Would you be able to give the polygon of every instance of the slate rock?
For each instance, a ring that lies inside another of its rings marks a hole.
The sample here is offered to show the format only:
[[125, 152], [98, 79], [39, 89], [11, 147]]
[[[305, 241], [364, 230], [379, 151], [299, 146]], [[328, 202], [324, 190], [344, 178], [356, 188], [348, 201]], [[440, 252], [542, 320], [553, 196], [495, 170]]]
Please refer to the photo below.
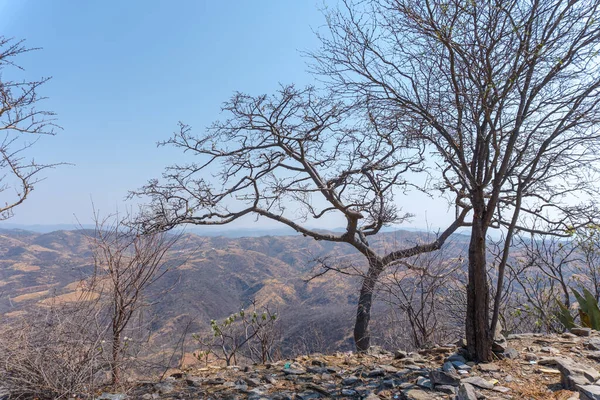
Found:
[[429, 378], [434, 385], [443, 385], [458, 386], [460, 383], [460, 378], [457, 374], [451, 373], [446, 372], [441, 370], [432, 370], [429, 374]]
[[523, 358], [527, 361], [537, 361], [539, 358], [536, 354], [532, 353], [525, 353], [523, 356]]
[[408, 355], [406, 351], [398, 350], [394, 353], [394, 358], [397, 359], [403, 359], [407, 358], [407, 354]]
[[350, 376], [346, 378], [345, 377], [342, 381], [342, 384], [346, 386], [352, 385], [358, 382], [359, 380], [359, 378], [355, 376]]
[[588, 385], [600, 379], [600, 374], [596, 371], [592, 369], [582, 368], [571, 359], [563, 358], [556, 358], [556, 364], [561, 374], [561, 383], [566, 390], [575, 390], [577, 385]]
[[570, 331], [571, 333], [576, 335], [579, 336], [586, 337], [591, 335], [591, 328], [575, 327], [574, 327], [570, 329]]
[[579, 392], [580, 396], [580, 400], [600, 400], [600, 386], [596, 385], [580, 385], [576, 387]]
[[424, 388], [431, 389], [433, 388], [433, 385], [431, 380], [426, 378], [422, 376], [421, 376], [417, 379], [416, 384], [419, 386]]
[[102, 393], [101, 395], [96, 398], [96, 400], [124, 400], [128, 398], [129, 397], [125, 394], [121, 393], [114, 394], [108, 393]]
[[467, 383], [461, 383], [459, 387], [459, 388], [456, 399], [459, 400], [477, 400], [477, 396], [475, 390], [473, 386]]
[[600, 338], [591, 338], [585, 342], [585, 346], [587, 349], [596, 351], [600, 350]]
[[436, 385], [435, 388], [435, 390], [440, 392], [448, 394], [455, 395], [457, 391], [457, 388], [453, 386], [447, 385]]
[[500, 367], [496, 364], [492, 363], [482, 363], [477, 365], [480, 371], [489, 373], [498, 372], [500, 371]]
[[490, 390], [493, 389], [494, 385], [493, 383], [489, 382], [481, 377], [477, 376], [472, 376], [474, 377], [463, 378], [460, 383], [467, 383], [477, 387]]
[[455, 368], [453, 363], [448, 361], [443, 364], [442, 369], [444, 372], [451, 373], [456, 373], [456, 368]]
[[376, 369], [369, 371], [367, 374], [368, 377], [376, 377], [385, 376], [385, 371], [382, 369]]
[[283, 369], [284, 374], [287, 375], [301, 375], [306, 373], [306, 370], [298, 368], [286, 368], [288, 369]]

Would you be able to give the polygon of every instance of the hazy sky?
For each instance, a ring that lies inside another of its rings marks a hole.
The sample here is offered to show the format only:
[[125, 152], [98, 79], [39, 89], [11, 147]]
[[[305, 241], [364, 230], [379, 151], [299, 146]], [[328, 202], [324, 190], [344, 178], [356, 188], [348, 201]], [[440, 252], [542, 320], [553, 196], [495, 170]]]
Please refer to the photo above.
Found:
[[[191, 125], [198, 131], [219, 117], [220, 104], [236, 90], [257, 94], [272, 92], [281, 83], [307, 84], [314, 80], [306, 71], [306, 61], [299, 52], [319, 46], [313, 31], [323, 25], [324, 19], [319, 9], [323, 2], [266, 0], [256, 1], [144, 1], [0, 0], [0, 34], [26, 40], [28, 46], [44, 48], [17, 59], [30, 79], [52, 75], [52, 80], [43, 88], [42, 94], [48, 96], [45, 107], [56, 112], [63, 130], [55, 137], [45, 139], [30, 153], [40, 162], [69, 162], [75, 165], [61, 167], [46, 173], [46, 180], [38, 184], [28, 201], [15, 210], [15, 217], [6, 222], [24, 224], [48, 224], [73, 223], [76, 217], [85, 222], [91, 214], [91, 199], [102, 212], [109, 212], [122, 205], [127, 191], [141, 186], [147, 179], [159, 176], [164, 167], [176, 161], [179, 154], [175, 149], [156, 148], [156, 141], [167, 139], [181, 121]], [[419, 212], [413, 225], [423, 227], [426, 212], [430, 223], [440, 221], [448, 211], [443, 203], [424, 202], [422, 196], [404, 200], [406, 211]]]

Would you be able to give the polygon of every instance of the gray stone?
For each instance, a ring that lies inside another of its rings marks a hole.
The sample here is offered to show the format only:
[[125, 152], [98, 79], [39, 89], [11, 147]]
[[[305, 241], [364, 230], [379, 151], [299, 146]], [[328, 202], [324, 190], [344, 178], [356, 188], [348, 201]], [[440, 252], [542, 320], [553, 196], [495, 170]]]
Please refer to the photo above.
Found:
[[440, 392], [448, 394], [455, 395], [457, 391], [457, 388], [453, 386], [447, 385], [436, 385], [435, 388], [435, 390]]
[[431, 380], [426, 378], [422, 376], [421, 376], [417, 379], [416, 384], [419, 386], [424, 388], [431, 389], [433, 388], [433, 385]]
[[600, 386], [596, 385], [580, 385], [576, 387], [580, 395], [580, 399], [585, 400], [600, 400]]
[[394, 373], [398, 372], [398, 369], [396, 367], [389, 365], [380, 365], [380, 369], [388, 373]]
[[365, 400], [380, 400], [380, 397], [377, 395], [373, 393], [369, 393], [364, 399]]
[[509, 347], [503, 352], [504, 357], [510, 359], [515, 359], [519, 357], [519, 354], [517, 350], [513, 348]]
[[451, 355], [445, 360], [448, 362], [452, 362], [456, 361], [464, 363], [468, 362], [467, 361], [462, 355], [456, 353]]
[[570, 332], [575, 335], [580, 336], [586, 337], [591, 335], [591, 328], [590, 328], [575, 327], [570, 329]]
[[382, 381], [383, 386], [387, 388], [393, 388], [397, 385], [395, 385], [395, 381], [392, 379], [387, 379]]
[[497, 392], [503, 393], [507, 393], [511, 391], [511, 389], [503, 386], [494, 386], [493, 390]]
[[345, 378], [342, 380], [342, 384], [346, 386], [355, 384], [355, 383], [359, 381], [359, 378], [355, 376], [352, 376]]
[[460, 383], [466, 383], [479, 387], [479, 388], [488, 389], [488, 390], [493, 389], [494, 385], [481, 377], [477, 376], [472, 376], [474, 377], [463, 378]]
[[303, 369], [297, 368], [289, 368], [285, 369], [284, 367], [283, 371], [285, 375], [301, 375], [306, 373], [307, 372]]
[[500, 371], [500, 367], [496, 364], [492, 363], [482, 363], [477, 365], [480, 371], [489, 373], [498, 372]]
[[558, 368], [561, 373], [561, 382], [564, 388], [568, 390], [575, 390], [576, 385], [587, 385], [594, 382], [600, 378], [600, 374], [595, 370], [587, 368], [582, 368], [571, 359], [563, 358], [557, 358], [556, 363]]
[[457, 374], [451, 373], [446, 372], [441, 370], [432, 370], [429, 374], [429, 378], [434, 385], [445, 385], [458, 386], [460, 383], [460, 378]]
[[403, 392], [403, 394], [407, 400], [436, 400], [440, 397], [434, 393], [418, 389], [409, 389]]
[[553, 347], [547, 346], [546, 346], [540, 349], [541, 352], [546, 353], [553, 354], [555, 355], [560, 353], [561, 352], [557, 349]]
[[525, 353], [523, 356], [523, 358], [527, 361], [537, 361], [539, 358], [536, 354], [532, 353]]
[[462, 370], [469, 371], [473, 368], [465, 363], [464, 363], [457, 361], [453, 361], [452, 363], [455, 368], [459, 370]]
[[475, 392], [475, 390], [473, 386], [467, 383], [461, 383], [457, 395], [456, 400], [477, 400], [477, 396]]
[[354, 390], [348, 389], [342, 389], [341, 392], [342, 395], [345, 396], [356, 396], [357, 394], [358, 393]]
[[394, 358], [397, 359], [403, 359], [407, 358], [407, 353], [406, 351], [398, 350], [394, 353]]
[[585, 347], [588, 349], [597, 351], [600, 350], [600, 338], [591, 338], [585, 342]]
[[455, 373], [456, 371], [456, 370], [452, 362], [448, 362], [448, 361], [443, 364], [442, 369], [444, 372], [451, 373]]
[[506, 351], [508, 344], [509, 343], [505, 340], [501, 341], [494, 341], [492, 344], [492, 351], [496, 353], [502, 353]]
[[116, 394], [107, 393], [103, 393], [98, 397], [95, 399], [100, 400], [124, 400], [128, 398], [129, 397], [125, 394], [120, 393]]
[[370, 371], [369, 371], [367, 375], [369, 377], [378, 377], [383, 376], [385, 375], [385, 371], [382, 369], [375, 369]]

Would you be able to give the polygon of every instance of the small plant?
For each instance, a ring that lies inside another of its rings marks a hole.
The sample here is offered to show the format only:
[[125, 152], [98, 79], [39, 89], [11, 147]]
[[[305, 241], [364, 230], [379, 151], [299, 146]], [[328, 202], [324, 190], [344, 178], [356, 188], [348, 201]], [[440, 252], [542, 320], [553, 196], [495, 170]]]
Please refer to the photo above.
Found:
[[264, 307], [259, 310], [253, 300], [251, 311], [242, 310], [229, 316], [222, 321], [211, 320], [210, 327], [212, 333], [209, 337], [196, 334], [192, 336], [199, 344], [203, 348], [195, 353], [198, 360], [208, 363], [209, 356], [213, 355], [217, 358], [225, 361], [227, 365], [237, 364], [240, 355], [255, 362], [265, 363], [272, 360], [274, 343], [276, 338], [276, 329], [277, 314]]

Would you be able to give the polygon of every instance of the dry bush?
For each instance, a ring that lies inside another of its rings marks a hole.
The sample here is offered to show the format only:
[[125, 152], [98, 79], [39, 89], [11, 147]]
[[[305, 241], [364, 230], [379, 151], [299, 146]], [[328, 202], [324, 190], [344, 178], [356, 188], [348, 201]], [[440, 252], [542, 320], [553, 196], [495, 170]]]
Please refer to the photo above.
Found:
[[83, 304], [53, 304], [38, 308], [16, 320], [4, 321], [0, 330], [0, 381], [13, 398], [61, 399], [91, 393], [98, 387], [106, 382], [106, 366], [103, 351], [102, 328], [93, 322], [94, 316], [93, 309]]

